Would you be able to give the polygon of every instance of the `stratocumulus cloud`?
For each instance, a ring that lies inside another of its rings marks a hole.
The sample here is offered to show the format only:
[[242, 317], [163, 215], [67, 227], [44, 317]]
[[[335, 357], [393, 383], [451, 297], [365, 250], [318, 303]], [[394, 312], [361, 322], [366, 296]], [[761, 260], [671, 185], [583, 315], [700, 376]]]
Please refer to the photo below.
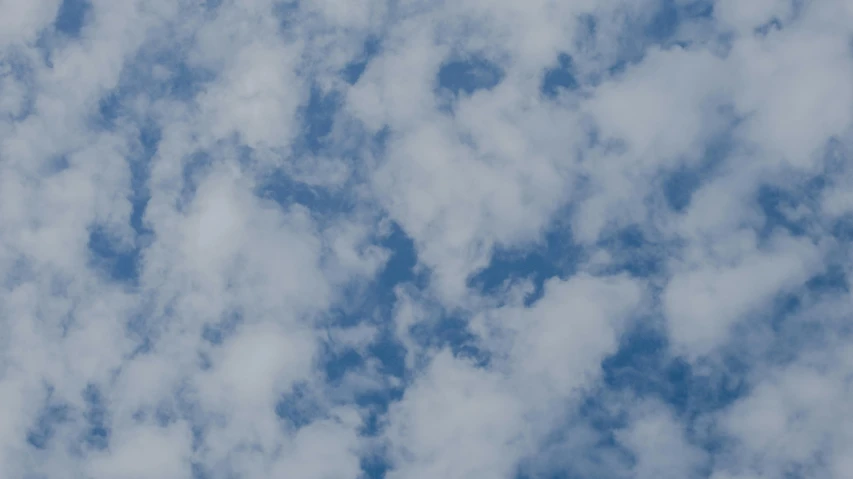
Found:
[[457, 0], [0, 0], [0, 478], [570, 479], [846, 479], [853, 476], [853, 310], [848, 279], [853, 223], [853, 10], [848, 0]]

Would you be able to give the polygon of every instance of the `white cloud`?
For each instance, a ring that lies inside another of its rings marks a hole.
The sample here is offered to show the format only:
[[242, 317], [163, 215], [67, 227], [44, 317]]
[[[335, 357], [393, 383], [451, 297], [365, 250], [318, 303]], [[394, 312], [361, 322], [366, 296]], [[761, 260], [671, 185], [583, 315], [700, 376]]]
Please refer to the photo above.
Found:
[[853, 60], [850, 56], [849, 42], [841, 35], [817, 33], [813, 29], [825, 28], [821, 22], [815, 21], [800, 29], [786, 30], [761, 39], [745, 38], [735, 43], [731, 55], [737, 87], [732, 98], [739, 113], [746, 118], [742, 130], [745, 143], [757, 145], [760, 152], [767, 156], [770, 163], [776, 158], [786, 161], [799, 168], [812, 169], [815, 154], [829, 138], [843, 133], [849, 129], [851, 120], [850, 111], [843, 106], [853, 101], [852, 94], [846, 86], [853, 76]]
[[765, 305], [777, 295], [798, 287], [820, 270], [819, 253], [814, 245], [806, 241], [779, 241], [773, 250], [764, 253], [748, 243], [737, 253], [737, 259], [726, 261], [726, 256], [706, 266], [677, 268], [663, 293], [663, 308], [668, 321], [670, 338], [682, 353], [692, 357], [701, 356], [726, 343], [732, 327], [736, 322]]
[[534, 400], [547, 400], [549, 396], [566, 398], [596, 379], [600, 371], [600, 364], [606, 355], [615, 352], [619, 338], [631, 318], [641, 315], [641, 286], [626, 278], [598, 278], [578, 276], [566, 281], [550, 281], [545, 287], [544, 296], [529, 309], [502, 311], [498, 313], [502, 320], [500, 324], [513, 339], [510, 349], [507, 367], [513, 372], [521, 390], [533, 394], [544, 394], [545, 398], [539, 397], [528, 398]]
[[735, 29], [738, 33], [747, 34], [753, 29], [757, 28], [775, 19], [781, 22], [787, 22], [793, 13], [794, 2], [787, 0], [762, 0], [754, 2], [739, 2], [731, 0], [721, 0], [715, 4], [715, 17], [722, 23]]
[[635, 457], [632, 476], [639, 479], [650, 478], [680, 478], [697, 476], [707, 461], [707, 454], [699, 448], [689, 443], [682, 425], [661, 404], [643, 404], [635, 408], [636, 417], [627, 428], [616, 432], [617, 439], [630, 450]]
[[403, 399], [391, 409], [386, 437], [389, 442], [390, 458], [394, 468], [388, 477], [399, 478], [423, 478], [440, 476], [449, 478], [476, 477], [510, 477], [514, 464], [526, 450], [525, 427], [523, 417], [524, 406], [498, 375], [477, 368], [464, 360], [454, 358], [446, 351], [436, 357], [416, 384], [408, 389]]
[[[198, 100], [202, 116], [212, 123], [203, 130], [214, 141], [228, 137], [233, 132], [239, 133], [241, 142], [250, 147], [278, 147], [287, 145], [292, 137], [295, 111], [304, 95], [304, 80], [295, 75], [300, 51], [299, 45], [287, 45], [277, 41], [267, 45], [256, 40], [234, 54], [234, 60], [227, 65], [222, 80], [203, 93]], [[222, 48], [218, 45], [207, 48]]]
[[4, 0], [0, 5], [0, 15], [3, 19], [0, 23], [0, 47], [7, 48], [11, 45], [33, 42], [40, 31], [50, 26], [55, 17], [61, 2], [60, 0], [40, 0], [22, 3], [12, 0]]
[[639, 286], [626, 278], [603, 279], [582, 277], [565, 281], [554, 281], [546, 287], [545, 296], [531, 308], [510, 307], [489, 312], [473, 323], [474, 332], [480, 336], [479, 346], [492, 357], [488, 367], [478, 367], [467, 359], [454, 358], [447, 350], [437, 352], [429, 361], [424, 374], [418, 377], [399, 403], [392, 407], [385, 434], [394, 467], [393, 477], [511, 477], [520, 460], [535, 452], [536, 447], [565, 417], [565, 411], [599, 380], [601, 359], [616, 349], [619, 336], [630, 315], [637, 312], [641, 293]]
[[[846, 281], [820, 289], [820, 273], [848, 269], [842, 223], [850, 218], [849, 173], [843, 153], [851, 133], [851, 9], [848, 2], [715, 1], [711, 13], [696, 15], [705, 2], [552, 2], [221, 1], [90, 2], [79, 36], [55, 32], [56, 15], [74, 1], [0, 2], [0, 476], [192, 477], [194, 467], [212, 477], [361, 477], [363, 458], [380, 455], [390, 477], [513, 477], [535, 460], [534, 473], [572, 467], [614, 477], [778, 477], [795, 470], [805, 477], [848, 477], [850, 469], [849, 379], [851, 368]], [[663, 359], [641, 370], [645, 381], [683, 390], [688, 406], [667, 403], [650, 385], [613, 383], [605, 359], [616, 353]], [[455, 93], [439, 83], [449, 61], [476, 60], [494, 70], [497, 83]], [[702, 372], [745, 384], [738, 398], [695, 400]], [[539, 91], [561, 52], [569, 56], [576, 87], [552, 97]], [[415, 271], [383, 271], [383, 266], [408, 269], [386, 232], [393, 221], [416, 248]], [[663, 186], [683, 171], [697, 176], [678, 212], [670, 208]], [[661, 351], [634, 351], [631, 331], [658, 328]], [[777, 215], [760, 201], [763, 187], [791, 193]], [[307, 153], [304, 138], [318, 116], [332, 132]], [[618, 418], [603, 426], [580, 411], [598, 401]], [[307, 112], [312, 90], [333, 99], [332, 111]], [[470, 282], [480, 272], [508, 288], [484, 292]], [[654, 258], [655, 267], [619, 273], [634, 256]], [[683, 360], [684, 385], [666, 374], [673, 357]], [[641, 232], [639, 244], [619, 250], [627, 226]], [[356, 357], [334, 381], [329, 361]], [[778, 312], [780, 295], [799, 297], [793, 310]], [[343, 77], [367, 62], [354, 86]], [[287, 402], [300, 393], [311, 414]], [[529, 272], [542, 257], [555, 268]], [[678, 9], [668, 27], [663, 4]], [[701, 438], [722, 445], [705, 451]]]
[[845, 466], [851, 443], [849, 435], [849, 408], [845, 400], [849, 388], [841, 377], [849, 365], [831, 366], [830, 372], [821, 372], [810, 367], [795, 366], [771, 372], [769, 377], [759, 382], [753, 392], [720, 417], [724, 430], [737, 441], [731, 462], [734, 468], [757, 468], [755, 472], [770, 476], [777, 476], [801, 466], [812, 475], [824, 474], [833, 477], [844, 477], [848, 471]]
[[115, 446], [106, 457], [93, 459], [89, 470], [93, 477], [134, 479], [154, 476], [161, 477], [187, 477], [190, 473], [190, 464], [189, 457], [181, 453], [189, 450], [191, 441], [190, 431], [185, 423], [178, 423], [166, 428], [147, 426], [123, 428], [113, 439]]

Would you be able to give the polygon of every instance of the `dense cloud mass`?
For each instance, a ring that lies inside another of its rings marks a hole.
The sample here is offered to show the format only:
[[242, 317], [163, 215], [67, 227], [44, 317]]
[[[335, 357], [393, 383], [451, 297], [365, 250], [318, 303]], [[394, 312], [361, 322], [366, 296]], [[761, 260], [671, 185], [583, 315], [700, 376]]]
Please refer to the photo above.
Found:
[[853, 4], [848, 0], [0, 0], [0, 479], [271, 479], [848, 479], [853, 477], [853, 301], [849, 284], [853, 231]]

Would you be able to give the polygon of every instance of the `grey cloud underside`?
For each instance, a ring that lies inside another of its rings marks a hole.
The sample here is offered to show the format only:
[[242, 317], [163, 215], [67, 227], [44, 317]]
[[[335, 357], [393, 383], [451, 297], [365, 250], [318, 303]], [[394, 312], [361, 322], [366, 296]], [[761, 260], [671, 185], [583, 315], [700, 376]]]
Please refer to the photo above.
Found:
[[845, 0], [438, 1], [111, 0], [0, 1], [0, 478], [381, 478], [633, 478], [853, 478], [853, 306], [848, 283], [853, 225], [853, 7]]

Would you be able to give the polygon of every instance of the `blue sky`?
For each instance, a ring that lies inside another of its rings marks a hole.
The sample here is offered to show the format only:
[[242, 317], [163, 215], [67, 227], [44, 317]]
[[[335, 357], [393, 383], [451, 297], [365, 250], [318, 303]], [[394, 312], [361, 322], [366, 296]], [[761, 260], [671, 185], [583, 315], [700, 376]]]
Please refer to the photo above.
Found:
[[0, 477], [249, 479], [260, 478], [672, 479], [846, 478], [853, 475], [851, 304], [848, 284], [853, 140], [853, 12], [843, 0], [639, 0], [495, 2], [191, 0], [37, 0], [0, 3], [0, 319]]

